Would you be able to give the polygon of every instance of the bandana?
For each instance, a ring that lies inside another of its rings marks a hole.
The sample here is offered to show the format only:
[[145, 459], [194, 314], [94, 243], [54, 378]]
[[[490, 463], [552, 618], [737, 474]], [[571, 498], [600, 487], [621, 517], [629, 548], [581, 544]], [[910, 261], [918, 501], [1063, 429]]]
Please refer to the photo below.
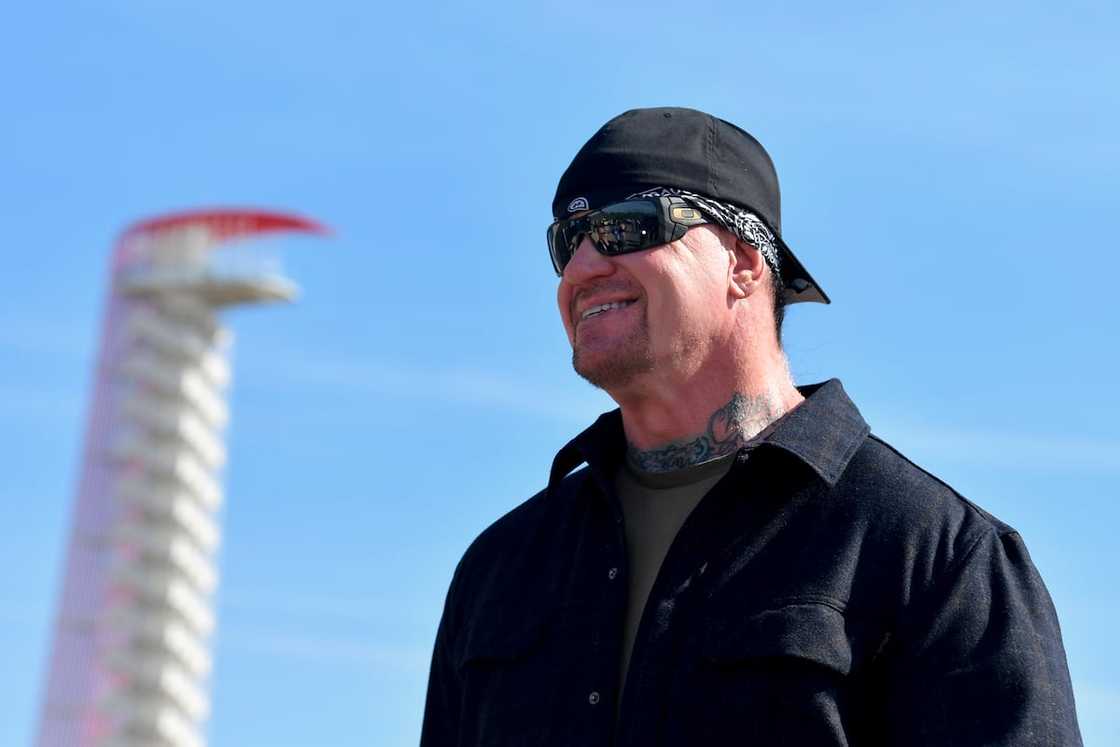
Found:
[[664, 187], [658, 187], [630, 195], [627, 199], [638, 199], [648, 197], [673, 196], [682, 197], [712, 221], [730, 232], [742, 241], [756, 247], [762, 254], [773, 272], [780, 275], [778, 255], [773, 234], [763, 221], [750, 211], [684, 190]]

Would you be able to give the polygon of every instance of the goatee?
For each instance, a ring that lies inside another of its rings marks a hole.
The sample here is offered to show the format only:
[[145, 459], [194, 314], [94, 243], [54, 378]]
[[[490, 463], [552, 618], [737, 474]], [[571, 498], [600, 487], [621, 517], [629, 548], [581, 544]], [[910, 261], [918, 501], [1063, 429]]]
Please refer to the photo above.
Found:
[[654, 361], [644, 328], [641, 332], [619, 343], [616, 350], [609, 353], [584, 352], [578, 343], [573, 347], [572, 364], [577, 374], [596, 387], [608, 391], [625, 387], [637, 377], [653, 370]]

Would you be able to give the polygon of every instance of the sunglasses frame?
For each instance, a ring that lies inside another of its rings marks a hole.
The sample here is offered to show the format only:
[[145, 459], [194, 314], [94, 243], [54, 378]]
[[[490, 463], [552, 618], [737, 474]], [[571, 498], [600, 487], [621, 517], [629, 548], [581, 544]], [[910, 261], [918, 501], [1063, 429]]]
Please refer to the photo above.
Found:
[[[610, 204], [576, 217], [556, 220], [547, 229], [546, 236], [550, 257], [557, 276], [562, 276], [562, 272], [586, 236], [597, 251], [604, 256], [614, 256], [641, 251], [663, 245], [682, 238], [690, 227], [711, 222], [701, 211], [679, 196], [662, 196], [628, 200]], [[609, 231], [614, 235], [609, 239], [603, 238], [604, 231]], [[632, 226], [625, 226], [625, 221], [637, 221]]]

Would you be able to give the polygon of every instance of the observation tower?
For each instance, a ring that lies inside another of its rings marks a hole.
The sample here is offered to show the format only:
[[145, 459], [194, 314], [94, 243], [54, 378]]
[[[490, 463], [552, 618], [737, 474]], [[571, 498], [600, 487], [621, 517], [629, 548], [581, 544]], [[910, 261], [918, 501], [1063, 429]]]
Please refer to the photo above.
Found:
[[325, 233], [321, 225], [295, 216], [259, 211], [217, 210], [168, 215], [137, 223], [123, 233], [112, 256], [110, 293], [106, 307], [60, 602], [56, 614], [50, 660], [36, 745], [46, 747], [205, 747], [204, 725], [209, 713], [208, 679], [212, 666], [210, 639], [215, 627], [213, 596], [218, 580], [215, 559], [220, 536], [221, 473], [226, 457], [224, 433], [228, 418], [231, 334], [220, 322], [221, 311], [235, 305], [293, 301], [298, 288], [282, 274], [278, 260], [225, 244], [276, 231]]

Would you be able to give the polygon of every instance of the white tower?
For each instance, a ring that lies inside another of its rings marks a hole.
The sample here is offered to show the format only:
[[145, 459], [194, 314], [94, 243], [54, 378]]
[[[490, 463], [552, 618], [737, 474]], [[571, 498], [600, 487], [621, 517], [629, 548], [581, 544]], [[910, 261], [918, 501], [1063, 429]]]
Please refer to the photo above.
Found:
[[165, 216], [136, 224], [123, 234], [112, 259], [112, 286], [104, 321], [94, 393], [37, 742], [40, 747], [204, 747], [203, 727], [209, 712], [210, 639], [215, 626], [212, 598], [217, 582], [215, 555], [220, 535], [218, 512], [222, 499], [220, 476], [225, 459], [224, 436], [231, 336], [219, 321], [219, 311], [230, 305], [293, 300], [298, 290], [274, 261], [237, 250], [212, 251], [222, 242], [272, 231], [324, 232], [320, 226], [304, 219], [272, 213], [220, 210]]

